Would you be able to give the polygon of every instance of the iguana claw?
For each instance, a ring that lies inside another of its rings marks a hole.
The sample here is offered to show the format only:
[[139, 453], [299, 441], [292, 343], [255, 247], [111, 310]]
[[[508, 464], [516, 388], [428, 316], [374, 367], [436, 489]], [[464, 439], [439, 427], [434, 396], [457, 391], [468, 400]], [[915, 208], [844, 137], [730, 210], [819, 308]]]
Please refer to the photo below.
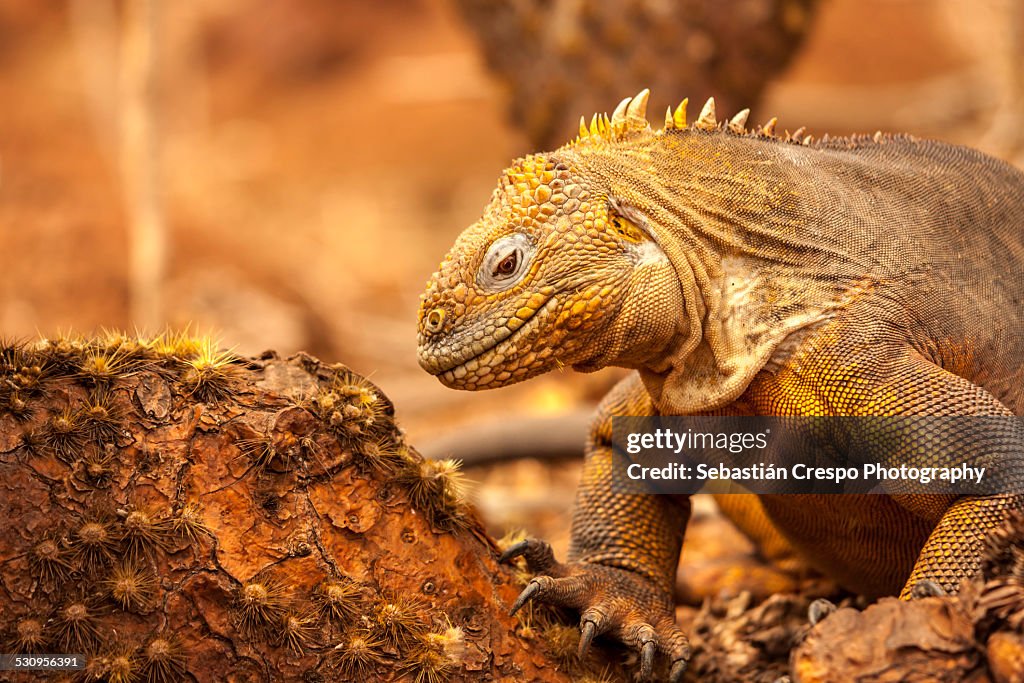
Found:
[[528, 539], [516, 543], [507, 548], [499, 557], [499, 562], [506, 563], [515, 558], [521, 556], [525, 558], [528, 566], [532, 571], [540, 573], [548, 573], [558, 565], [550, 545], [546, 542], [535, 539]]
[[670, 658], [669, 681], [676, 683], [683, 677], [690, 654], [689, 641], [675, 623], [673, 606], [670, 596], [641, 575], [624, 569], [581, 561], [562, 563], [556, 561], [549, 545], [542, 541], [533, 539], [515, 544], [501, 555], [501, 560], [506, 562], [518, 556], [526, 557], [529, 570], [542, 573], [533, 578], [517, 598], [511, 609], [513, 615], [532, 599], [578, 609], [581, 613], [579, 653], [580, 658], [586, 657], [594, 638], [607, 631], [640, 654], [640, 680], [649, 680], [655, 671], [656, 656], [659, 651]]
[[510, 546], [502, 552], [499, 558], [499, 563], [508, 563], [510, 560], [515, 558], [524, 554], [526, 549], [528, 546], [528, 541], [524, 540], [525, 541], [520, 541]]
[[653, 674], [654, 660], [657, 647], [652, 633], [649, 639], [645, 640], [641, 649], [641, 661], [640, 676], [641, 680], [650, 680]]
[[510, 615], [514, 615], [537, 593], [542, 589], [539, 584], [534, 578], [520, 594], [510, 610]]
[[597, 627], [594, 621], [584, 618], [581, 621], [581, 633], [578, 651], [578, 656], [581, 660], [586, 658], [592, 641], [597, 632]]

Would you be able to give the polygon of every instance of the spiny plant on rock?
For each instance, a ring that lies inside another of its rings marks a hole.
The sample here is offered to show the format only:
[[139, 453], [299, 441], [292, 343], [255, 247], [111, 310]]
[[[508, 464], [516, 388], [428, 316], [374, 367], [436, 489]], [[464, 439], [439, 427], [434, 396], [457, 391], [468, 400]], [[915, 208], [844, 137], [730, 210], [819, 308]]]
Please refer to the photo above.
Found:
[[396, 481], [407, 488], [410, 502], [415, 508], [424, 512], [433, 527], [448, 531], [466, 528], [471, 524], [471, 518], [465, 498], [466, 483], [461, 468], [461, 463], [456, 460], [433, 460], [421, 459], [410, 462], [407, 467], [396, 475]]
[[273, 441], [268, 437], [262, 437], [260, 438], [253, 438], [239, 439], [235, 443], [242, 455], [248, 458], [252, 465], [258, 469], [265, 469], [276, 456], [276, 452]]
[[541, 637], [563, 667], [570, 667], [576, 663], [580, 639], [578, 628], [560, 623], [546, 623], [543, 628]]
[[286, 590], [282, 582], [271, 576], [265, 575], [255, 577], [241, 586], [237, 590], [234, 604], [236, 625], [240, 632], [251, 638], [268, 639], [275, 635], [289, 607]]
[[127, 560], [116, 565], [107, 579], [103, 580], [103, 586], [118, 606], [127, 611], [145, 612], [151, 609], [158, 585], [157, 577], [152, 572], [137, 561]]
[[171, 527], [178, 535], [188, 540], [193, 544], [198, 543], [201, 537], [212, 537], [212, 531], [203, 518], [202, 508], [198, 502], [191, 502], [183, 505], [177, 513], [171, 517]]
[[422, 635], [426, 629], [423, 618], [425, 606], [418, 599], [403, 595], [386, 597], [374, 606], [371, 618], [371, 628], [374, 634], [389, 647], [395, 650], [403, 650], [412, 645], [416, 638]]
[[164, 516], [154, 507], [137, 507], [133, 509], [120, 509], [117, 513], [121, 520], [122, 539], [126, 547], [127, 555], [131, 560], [139, 560], [149, 557], [158, 552], [165, 552], [168, 548], [173, 535], [173, 525], [170, 519]]
[[206, 349], [219, 346], [213, 340], [190, 334], [188, 328], [179, 331], [167, 330], [151, 338], [140, 338], [139, 343], [154, 359], [176, 361], [185, 361], [199, 356]]
[[99, 658], [105, 665], [104, 679], [109, 683], [138, 683], [142, 671], [142, 666], [136, 654], [137, 648], [130, 643], [116, 643], [104, 654]]
[[1004, 523], [986, 537], [980, 576], [980, 585], [977, 590], [977, 606], [983, 611], [977, 627], [980, 636], [984, 637], [998, 627], [1024, 632], [1024, 512], [1012, 511]]
[[91, 439], [98, 442], [114, 441], [123, 436], [123, 416], [119, 408], [115, 406], [107, 388], [98, 388], [93, 390], [81, 413], [86, 430]]
[[381, 436], [374, 438], [368, 438], [358, 445], [359, 458], [357, 462], [363, 468], [382, 476], [391, 476], [406, 468], [410, 468], [417, 464], [405, 446], [389, 436]]
[[31, 402], [46, 396], [45, 381], [50, 373], [46, 361], [40, 358], [21, 342], [0, 339], [0, 410], [7, 412], [23, 423], [28, 420], [35, 414]]
[[20, 422], [25, 422], [31, 419], [34, 414], [34, 410], [25, 393], [18, 389], [8, 385], [6, 389], [0, 388], [0, 409], [10, 414]]
[[46, 442], [41, 429], [37, 428], [28, 428], [20, 436], [18, 447], [18, 451], [23, 455], [30, 458], [39, 456], [43, 454], [46, 448]]
[[454, 668], [452, 663], [442, 649], [425, 644], [412, 650], [403, 660], [400, 669], [413, 676], [415, 683], [442, 683], [448, 679]]
[[88, 345], [85, 350], [79, 363], [78, 372], [85, 382], [97, 390], [101, 391], [110, 386], [116, 381], [130, 376], [140, 368], [142, 361], [136, 353], [121, 347], [110, 349], [103, 348], [102, 345]]
[[311, 408], [337, 435], [348, 443], [352, 443], [361, 438], [386, 433], [394, 428], [390, 406], [373, 385], [345, 369], [337, 369], [328, 388], [320, 390], [311, 400]]
[[186, 667], [186, 659], [179, 640], [174, 634], [159, 634], [147, 642], [142, 649], [141, 656], [143, 664], [141, 672], [143, 680], [154, 683], [170, 683], [183, 679]]
[[87, 488], [103, 488], [109, 485], [110, 481], [114, 474], [117, 464], [114, 449], [105, 446], [97, 448], [87, 448], [81, 456], [74, 463], [74, 477]]
[[97, 625], [100, 612], [92, 600], [73, 596], [58, 608], [52, 620], [55, 627], [54, 642], [61, 648], [60, 652], [71, 653], [83, 653], [93, 651], [100, 641], [100, 636]]
[[47, 446], [56, 454], [58, 458], [67, 463], [71, 463], [89, 437], [89, 432], [80, 410], [69, 407], [66, 407], [52, 416], [44, 428], [44, 439]]
[[47, 620], [43, 618], [28, 616], [20, 619], [15, 623], [12, 634], [8, 637], [7, 650], [12, 653], [25, 654], [36, 654], [45, 653], [50, 637], [46, 630]]
[[409, 502], [426, 516], [433, 529], [450, 532], [466, 528], [472, 524], [472, 516], [466, 501], [466, 488], [460, 462], [453, 460], [426, 460], [411, 450], [404, 442], [393, 421], [393, 409], [372, 385], [345, 368], [335, 368], [329, 389], [317, 393], [308, 403], [309, 409], [326, 423], [344, 443], [354, 446], [356, 464], [364, 471], [400, 483], [408, 492]]
[[113, 519], [100, 515], [87, 517], [74, 529], [72, 544], [75, 559], [81, 568], [87, 572], [94, 572], [104, 567], [111, 562], [119, 545], [119, 540], [113, 528]]
[[328, 666], [344, 680], [353, 680], [364, 679], [370, 676], [378, 666], [384, 663], [386, 655], [383, 649], [385, 645], [384, 641], [366, 629], [354, 629], [345, 635], [340, 641], [330, 652], [328, 656]]
[[51, 588], [63, 582], [69, 578], [72, 568], [68, 560], [68, 553], [60, 533], [50, 532], [33, 545], [30, 556], [30, 565], [36, 578], [45, 586]]
[[466, 654], [465, 634], [463, 630], [448, 623], [445, 627], [421, 634], [402, 662], [401, 669], [413, 676], [416, 683], [443, 683], [464, 662]]
[[304, 611], [288, 610], [283, 615], [279, 628], [279, 641], [295, 654], [302, 655], [308, 647], [315, 644], [315, 637], [318, 630], [316, 624], [317, 620], [314, 611]]
[[232, 398], [236, 392], [234, 384], [236, 378], [238, 357], [231, 351], [220, 350], [215, 342], [206, 339], [198, 345], [198, 349], [183, 361], [184, 365], [181, 381], [189, 395], [203, 402], [217, 402]]
[[[321, 457], [324, 451], [316, 435], [299, 435], [286, 429], [276, 429], [269, 432], [243, 430], [235, 435], [234, 444], [240, 453], [232, 459], [248, 461], [251, 470], [258, 476], [268, 473], [278, 474], [293, 473], [305, 483], [312, 475], [308, 466], [311, 462], [320, 465], [323, 473], [329, 472], [330, 468], [326, 467]], [[304, 411], [304, 406], [295, 406]]]
[[361, 610], [362, 606], [362, 590], [359, 585], [350, 579], [344, 578], [340, 580], [327, 580], [317, 585], [313, 594], [313, 601], [317, 608], [321, 619], [329, 619], [341, 624], [347, 624], [354, 620]]

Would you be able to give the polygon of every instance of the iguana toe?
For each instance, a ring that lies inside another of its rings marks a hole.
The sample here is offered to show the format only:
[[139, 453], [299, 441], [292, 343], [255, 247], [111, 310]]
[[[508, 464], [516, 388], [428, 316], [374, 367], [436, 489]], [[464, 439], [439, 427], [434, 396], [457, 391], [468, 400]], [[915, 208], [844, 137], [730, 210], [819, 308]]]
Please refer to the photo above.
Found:
[[558, 565], [551, 548], [547, 542], [537, 539], [528, 539], [516, 543], [508, 547], [499, 557], [499, 562], [506, 563], [517, 557], [523, 556], [530, 570], [536, 573], [551, 573]]

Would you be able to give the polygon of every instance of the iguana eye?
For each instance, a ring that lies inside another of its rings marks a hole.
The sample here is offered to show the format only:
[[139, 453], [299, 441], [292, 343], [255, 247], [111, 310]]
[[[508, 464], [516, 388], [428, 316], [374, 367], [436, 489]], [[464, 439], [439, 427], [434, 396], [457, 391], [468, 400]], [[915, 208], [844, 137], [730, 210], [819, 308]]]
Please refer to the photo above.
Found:
[[498, 263], [493, 274], [495, 277], [502, 278], [506, 278], [512, 275], [515, 271], [518, 263], [519, 255], [519, 249], [512, 251], [512, 252]]
[[511, 286], [525, 275], [528, 263], [534, 251], [534, 247], [529, 237], [521, 233], [518, 233], [498, 239], [489, 248], [483, 260], [476, 280], [480, 286], [491, 291], [501, 291]]

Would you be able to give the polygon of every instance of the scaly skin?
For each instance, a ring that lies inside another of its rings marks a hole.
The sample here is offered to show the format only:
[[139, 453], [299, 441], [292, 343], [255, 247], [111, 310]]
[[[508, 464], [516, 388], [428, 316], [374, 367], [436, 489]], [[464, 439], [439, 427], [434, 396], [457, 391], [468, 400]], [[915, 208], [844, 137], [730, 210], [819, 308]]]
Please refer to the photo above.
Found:
[[[565, 365], [587, 372], [612, 364], [635, 369], [603, 402], [591, 435], [574, 515], [570, 561], [558, 564], [545, 543], [531, 540], [510, 550], [506, 556], [525, 555], [536, 576], [516, 605], [538, 598], [580, 609], [584, 651], [595, 634], [609, 632], [641, 651], [641, 675], [651, 676], [656, 650], [667, 655], [672, 681], [682, 676], [689, 647], [672, 619], [671, 587], [689, 511], [687, 498], [612, 494], [609, 441], [612, 415], [690, 414], [1012, 416], [1024, 412], [1024, 174], [1003, 163], [967, 149], [901, 136], [847, 138], [818, 142], [774, 138], [771, 127], [746, 133], [744, 112], [726, 126], [716, 124], [711, 102], [692, 127], [685, 122], [685, 106], [668, 113], [664, 130], [652, 131], [645, 118], [646, 90], [554, 152], [525, 157], [506, 171], [483, 217], [459, 237], [424, 294], [419, 321], [420, 364], [450, 387], [475, 390], [512, 384]], [[1024, 508], [1024, 497], [1014, 494], [984, 497], [916, 496], [895, 492], [887, 496], [762, 496], [754, 506], [729, 506], [744, 528], [773, 543], [776, 557], [790, 551], [858, 593], [910, 597], [916, 586], [957, 590], [960, 580], [977, 572], [982, 538], [1012, 509]], [[1003, 490], [1018, 492], [1024, 479], [1024, 434], [959, 431], [953, 422], [911, 434], [935, 463], [990, 459]], [[897, 453], [871, 453], [882, 462], [894, 462]]]

